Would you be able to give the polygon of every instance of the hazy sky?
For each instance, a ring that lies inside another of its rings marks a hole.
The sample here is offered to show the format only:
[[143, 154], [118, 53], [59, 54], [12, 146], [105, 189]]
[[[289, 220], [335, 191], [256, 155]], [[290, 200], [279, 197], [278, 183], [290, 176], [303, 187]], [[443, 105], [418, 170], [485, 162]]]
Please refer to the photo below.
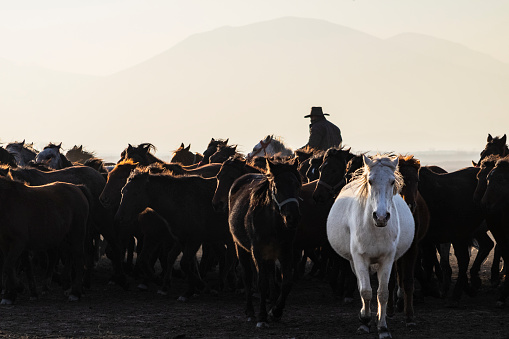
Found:
[[490, 55], [509, 64], [509, 0], [474, 1], [454, 0], [433, 0], [419, 1], [397, 0], [241, 0], [187, 0], [183, 1], [155, 0], [0, 0], [0, 57], [26, 64], [35, 64], [54, 69], [99, 75], [106, 75], [129, 67], [168, 49], [190, 35], [214, 29], [225, 25], [238, 26], [285, 16], [307, 17], [328, 20], [382, 38], [387, 38], [400, 33], [415, 32], [453, 41]]

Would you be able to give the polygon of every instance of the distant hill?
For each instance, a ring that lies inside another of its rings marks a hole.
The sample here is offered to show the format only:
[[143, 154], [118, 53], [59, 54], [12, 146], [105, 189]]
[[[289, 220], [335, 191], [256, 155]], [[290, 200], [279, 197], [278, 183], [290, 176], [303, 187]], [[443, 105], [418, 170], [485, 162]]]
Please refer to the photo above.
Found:
[[[495, 135], [506, 133], [502, 128], [509, 125], [509, 95], [509, 66], [455, 43], [414, 34], [405, 34], [384, 40], [343, 26], [320, 20], [287, 17], [240, 27], [224, 27], [192, 36], [150, 60], [108, 77], [82, 80], [63, 89], [60, 82], [48, 89], [49, 102], [34, 108], [26, 102], [17, 107], [13, 101], [10, 108], [19, 115], [29, 112], [78, 116], [82, 119], [79, 128], [63, 132], [50, 124], [44, 131], [50, 140], [59, 141], [51, 136], [59, 136], [70, 145], [83, 142], [91, 150], [120, 151], [129, 143], [153, 142], [161, 154], [167, 154], [181, 143], [192, 144], [193, 151], [203, 151], [210, 138], [230, 138], [230, 142], [239, 144], [239, 150], [247, 152], [266, 134], [280, 135], [294, 149], [308, 142], [308, 119], [303, 118], [312, 106], [322, 106], [342, 131], [345, 144], [357, 151], [385, 151], [406, 152], [430, 149], [483, 149], [487, 133]], [[5, 78], [0, 78], [0, 88], [7, 87]]]

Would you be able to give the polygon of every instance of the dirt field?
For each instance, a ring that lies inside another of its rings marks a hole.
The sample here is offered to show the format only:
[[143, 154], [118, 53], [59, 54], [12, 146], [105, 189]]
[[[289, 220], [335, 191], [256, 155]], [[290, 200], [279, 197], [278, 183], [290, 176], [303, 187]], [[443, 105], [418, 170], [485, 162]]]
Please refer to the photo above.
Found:
[[[108, 259], [103, 258], [95, 273], [93, 285], [79, 303], [68, 303], [56, 283], [52, 291], [35, 302], [30, 302], [27, 294], [20, 295], [15, 305], [0, 307], [1, 317], [0, 336], [16, 338], [53, 337], [150, 338], [367, 338], [377, 338], [376, 331], [367, 335], [355, 335], [358, 324], [357, 315], [360, 309], [360, 300], [357, 295], [353, 304], [343, 305], [333, 297], [328, 283], [312, 278], [305, 278], [295, 285], [291, 293], [281, 323], [272, 323], [267, 329], [255, 329], [255, 323], [246, 321], [243, 313], [244, 305], [243, 295], [229, 292], [196, 296], [186, 303], [175, 301], [185, 287], [183, 280], [175, 279], [171, 293], [164, 297], [155, 293], [157, 286], [151, 286], [151, 291], [137, 291], [135, 281], [131, 279], [131, 288], [126, 291], [117, 286], [107, 284], [107, 278], [111, 272]], [[402, 314], [398, 313], [387, 322], [394, 338], [446, 338], [450, 339], [469, 338], [509, 338], [509, 308], [502, 310], [495, 308], [497, 291], [489, 286], [489, 261], [482, 268], [483, 287], [475, 298], [464, 296], [459, 307], [455, 309], [447, 308], [445, 300], [429, 297], [415, 306], [417, 324], [416, 328], [406, 328]], [[210, 281], [214, 284], [215, 274], [210, 274]], [[375, 311], [376, 302], [372, 306]]]

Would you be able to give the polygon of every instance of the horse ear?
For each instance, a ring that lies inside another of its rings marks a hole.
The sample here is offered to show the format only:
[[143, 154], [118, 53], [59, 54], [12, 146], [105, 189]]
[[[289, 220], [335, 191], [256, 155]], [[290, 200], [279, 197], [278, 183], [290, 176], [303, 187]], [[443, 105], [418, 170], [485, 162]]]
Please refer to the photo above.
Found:
[[364, 165], [369, 167], [372, 166], [373, 162], [374, 161], [370, 159], [367, 155], [363, 154], [362, 157], [363, 157], [363, 161]]
[[395, 157], [392, 161], [392, 164], [394, 168], [398, 168], [397, 167], [399, 163], [399, 157]]
[[502, 143], [505, 144], [506, 144], [506, 140], [507, 138], [505, 133], [501, 139]]
[[185, 147], [183, 143], [182, 142], [179, 148], [184, 148]]
[[272, 171], [273, 164], [270, 160], [269, 158], [265, 157], [266, 167], [267, 173], [271, 173]]
[[80, 147], [78, 149], [81, 153], [83, 148], [83, 147], [81, 144]]
[[62, 142], [58, 145], [59, 150], [61, 148]]
[[474, 167], [478, 167], [478, 163], [477, 165], [473, 160], [471, 162], [473, 166]]
[[225, 145], [227, 145], [229, 140], [229, 138], [225, 140]]
[[488, 133], [487, 142], [491, 142], [493, 139], [490, 133], [489, 135]]
[[21, 143], [22, 147], [24, 145], [25, 141], [25, 139], [23, 139], [23, 141]]
[[184, 149], [187, 151], [191, 150], [190, 149], [191, 144], [189, 144], [187, 148]]

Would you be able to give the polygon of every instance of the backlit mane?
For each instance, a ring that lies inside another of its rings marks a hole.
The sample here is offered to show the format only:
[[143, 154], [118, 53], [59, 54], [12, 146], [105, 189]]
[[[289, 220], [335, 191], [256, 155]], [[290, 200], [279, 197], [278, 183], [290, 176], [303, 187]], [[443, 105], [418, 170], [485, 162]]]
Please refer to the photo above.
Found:
[[[395, 177], [394, 194], [398, 194], [403, 187], [404, 183], [403, 177], [399, 171], [399, 167], [393, 165], [394, 155], [392, 154], [377, 154], [369, 158], [374, 162], [373, 167], [377, 167], [381, 166], [390, 168], [394, 173]], [[369, 193], [369, 188], [368, 177], [371, 170], [368, 166], [364, 164], [364, 166], [355, 171], [352, 177], [352, 181], [357, 187], [357, 193], [362, 199], [365, 203]]]
[[400, 155], [398, 158], [399, 162], [399, 166], [410, 166], [418, 170], [419, 168], [420, 170], [420, 162], [418, 159], [414, 158], [414, 155]]

